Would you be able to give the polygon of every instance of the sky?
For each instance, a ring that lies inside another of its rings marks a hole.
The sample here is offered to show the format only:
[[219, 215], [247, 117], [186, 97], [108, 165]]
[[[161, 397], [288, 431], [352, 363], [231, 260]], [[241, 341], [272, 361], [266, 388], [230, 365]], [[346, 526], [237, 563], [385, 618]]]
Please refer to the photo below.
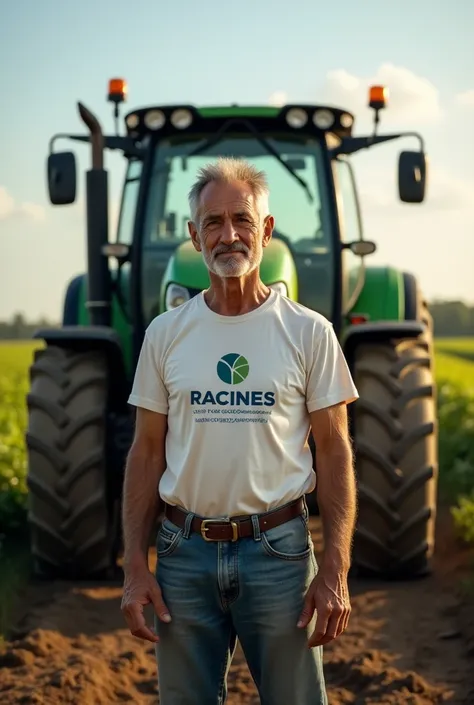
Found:
[[[55, 208], [49, 203], [45, 176], [49, 139], [57, 132], [84, 132], [76, 107], [79, 99], [100, 118], [105, 132], [113, 133], [112, 105], [106, 101], [109, 78], [124, 77], [129, 85], [126, 109], [162, 103], [227, 104], [279, 104], [296, 101], [336, 105], [355, 112], [355, 135], [370, 132], [372, 115], [366, 106], [369, 85], [381, 82], [389, 88], [389, 107], [382, 113], [380, 131], [417, 130], [424, 136], [429, 162], [427, 197], [422, 205], [401, 204], [397, 195], [397, 163], [399, 150], [417, 148], [411, 137], [355, 155], [353, 160], [361, 201], [365, 238], [376, 241], [378, 249], [366, 264], [389, 264], [415, 273], [430, 300], [444, 298], [474, 303], [474, 58], [472, 47], [474, 3], [467, 0], [400, 0], [396, 3], [340, 0], [336, 3], [294, 0], [290, 4], [271, 0], [242, 0], [228, 4], [214, 0], [182, 0], [178, 2], [107, 0], [20, 0], [2, 4], [0, 30], [0, 255], [0, 321], [20, 311], [31, 321], [43, 316], [59, 321], [66, 287], [72, 277], [84, 270], [86, 254], [84, 195], [85, 171], [91, 166], [88, 147], [62, 139], [55, 148], [75, 151], [78, 164], [79, 190], [77, 204]], [[119, 155], [108, 153], [105, 161], [109, 174], [111, 231], [118, 212], [124, 165]]]

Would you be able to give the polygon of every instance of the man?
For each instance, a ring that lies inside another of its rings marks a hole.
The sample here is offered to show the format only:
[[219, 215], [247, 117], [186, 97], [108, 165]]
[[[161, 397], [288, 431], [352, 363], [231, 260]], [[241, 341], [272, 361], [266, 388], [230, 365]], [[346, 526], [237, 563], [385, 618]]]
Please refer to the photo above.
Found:
[[[346, 630], [350, 612], [347, 579], [356, 509], [356, 498], [346, 408], [358, 395], [330, 321], [270, 289], [260, 280], [259, 265], [275, 224], [268, 207], [268, 188], [264, 174], [245, 162], [222, 158], [203, 169], [189, 195], [191, 214], [189, 230], [195, 249], [202, 253], [210, 275], [210, 288], [179, 307], [154, 319], [147, 329], [129, 402], [137, 407], [136, 430], [126, 469], [123, 510], [125, 583], [122, 609], [132, 635], [156, 643], [161, 705], [216, 705], [225, 702], [227, 672], [238, 637], [263, 703], [267, 705], [322, 705], [327, 703], [322, 661], [322, 646]], [[313, 491], [316, 481], [307, 437], [311, 426], [317, 447], [317, 496], [323, 523], [325, 550], [319, 571], [314, 558], [304, 494]], [[147, 542], [162, 501], [165, 515], [157, 537], [157, 564], [155, 576], [148, 569]], [[144, 623], [143, 606], [150, 602], [154, 605], [156, 634]]]

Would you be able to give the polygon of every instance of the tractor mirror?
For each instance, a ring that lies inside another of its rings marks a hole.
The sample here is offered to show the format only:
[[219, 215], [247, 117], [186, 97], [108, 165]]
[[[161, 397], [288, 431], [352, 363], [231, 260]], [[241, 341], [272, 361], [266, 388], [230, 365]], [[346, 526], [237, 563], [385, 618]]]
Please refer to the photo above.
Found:
[[376, 245], [373, 241], [363, 240], [357, 240], [352, 242], [343, 244], [344, 249], [350, 249], [355, 255], [360, 256], [366, 256], [371, 254], [376, 251]]
[[399, 154], [398, 175], [398, 184], [400, 201], [408, 203], [419, 203], [423, 202], [425, 196], [426, 180], [426, 172], [427, 166], [425, 156], [423, 152], [413, 151], [404, 151]]
[[47, 171], [49, 195], [50, 200], [53, 205], [64, 205], [74, 203], [76, 196], [76, 162], [74, 152], [59, 152], [49, 154], [47, 165]]

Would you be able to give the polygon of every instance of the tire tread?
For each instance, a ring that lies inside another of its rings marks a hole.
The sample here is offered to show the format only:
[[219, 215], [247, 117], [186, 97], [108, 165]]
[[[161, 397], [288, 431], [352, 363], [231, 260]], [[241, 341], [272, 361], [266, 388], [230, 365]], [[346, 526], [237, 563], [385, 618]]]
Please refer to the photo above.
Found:
[[[416, 577], [430, 572], [436, 511], [437, 449], [433, 451], [433, 439], [437, 440], [435, 395], [436, 391], [433, 377], [431, 331], [427, 330], [417, 340], [405, 339], [363, 344], [356, 352], [354, 379], [361, 396], [354, 406], [354, 439], [360, 505], [353, 547], [353, 570], [360, 574], [370, 573], [383, 578], [392, 579]], [[406, 382], [408, 374], [411, 382]]]
[[106, 359], [100, 351], [81, 352], [48, 346], [35, 354], [30, 370], [31, 388], [27, 398], [28, 412], [28, 427], [26, 435], [29, 499], [28, 516], [31, 533], [31, 545], [37, 573], [51, 577], [88, 578], [112, 566], [110, 526], [105, 471], [105, 428], [108, 380]]

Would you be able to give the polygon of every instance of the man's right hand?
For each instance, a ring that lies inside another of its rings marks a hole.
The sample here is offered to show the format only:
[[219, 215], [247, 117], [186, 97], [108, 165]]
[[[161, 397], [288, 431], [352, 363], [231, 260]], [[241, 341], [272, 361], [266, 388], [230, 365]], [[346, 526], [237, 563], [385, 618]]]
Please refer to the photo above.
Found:
[[167, 623], [171, 621], [171, 617], [163, 600], [161, 590], [155, 578], [146, 565], [142, 567], [125, 569], [125, 577], [121, 609], [131, 633], [136, 637], [156, 643], [159, 639], [154, 631], [146, 625], [143, 609], [146, 605], [152, 603], [156, 614], [162, 621]]

